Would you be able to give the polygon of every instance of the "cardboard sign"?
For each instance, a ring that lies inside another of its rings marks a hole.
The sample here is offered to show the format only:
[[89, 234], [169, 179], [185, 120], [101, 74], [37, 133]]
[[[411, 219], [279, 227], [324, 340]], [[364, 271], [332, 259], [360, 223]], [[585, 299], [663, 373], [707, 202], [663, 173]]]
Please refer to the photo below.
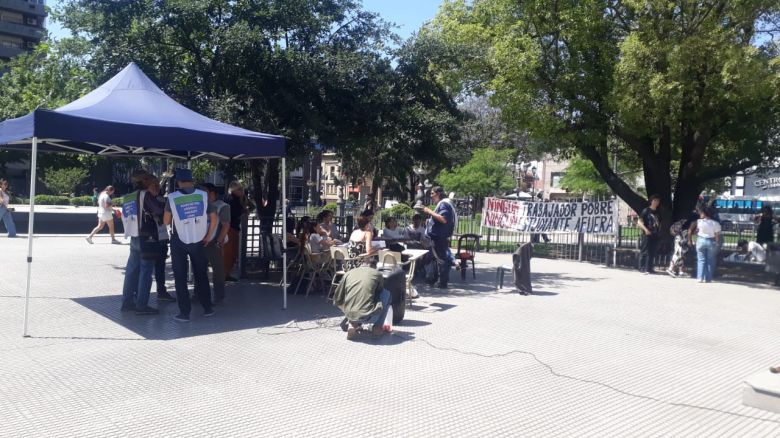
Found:
[[531, 202], [494, 198], [486, 198], [483, 210], [481, 226], [485, 227], [517, 232], [536, 233], [577, 233], [600, 234], [614, 234], [616, 227], [615, 201]]

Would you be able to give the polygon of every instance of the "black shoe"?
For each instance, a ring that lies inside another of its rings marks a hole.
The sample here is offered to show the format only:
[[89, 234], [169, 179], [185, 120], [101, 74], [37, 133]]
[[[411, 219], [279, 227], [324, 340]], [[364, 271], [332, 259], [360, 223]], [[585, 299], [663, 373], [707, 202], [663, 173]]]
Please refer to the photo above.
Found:
[[148, 306], [144, 307], [146, 308], [141, 309], [137, 309], [135, 312], [136, 315], [155, 315], [159, 314], [159, 310]]
[[210, 317], [214, 315], [215, 314], [215, 310], [213, 308], [205, 311], [204, 312], [203, 316], [206, 317]]
[[238, 282], [239, 280], [234, 277], [230, 276], [227, 276], [225, 280], [227, 282]]
[[176, 321], [181, 322], [189, 322], [190, 320], [189, 316], [181, 314], [177, 314], [173, 319]]
[[174, 302], [176, 301], [175, 297], [174, 297], [167, 292], [163, 291], [164, 292], [158, 292], [157, 294], [157, 298], [158, 302], [162, 301], [169, 302]]
[[446, 284], [440, 283], [436, 283], [435, 287], [441, 289], [448, 289], [448, 285]]
[[134, 305], [132, 304], [123, 304], [121, 307], [121, 311], [124, 312], [134, 311], [136, 310]]

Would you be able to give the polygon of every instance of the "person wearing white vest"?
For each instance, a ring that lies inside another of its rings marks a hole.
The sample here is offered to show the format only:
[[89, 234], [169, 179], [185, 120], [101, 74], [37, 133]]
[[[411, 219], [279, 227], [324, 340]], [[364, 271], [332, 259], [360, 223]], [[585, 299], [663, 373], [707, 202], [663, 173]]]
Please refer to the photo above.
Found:
[[[125, 234], [131, 238], [130, 247], [130, 253], [127, 261], [123, 286], [123, 296], [122, 311], [129, 311], [134, 310], [137, 315], [153, 315], [159, 313], [158, 309], [148, 306], [153, 273], [156, 260], [159, 256], [158, 246], [157, 225], [163, 216], [163, 204], [155, 198], [158, 192], [157, 178], [145, 171], [138, 171], [133, 174], [133, 183], [137, 191], [123, 197], [121, 203], [123, 211], [122, 218]], [[150, 235], [149, 230], [154, 231]]]
[[189, 169], [176, 169], [176, 176], [178, 190], [168, 194], [168, 201], [165, 206], [164, 223], [172, 226], [170, 246], [176, 294], [180, 312], [174, 319], [181, 322], [188, 322], [190, 318], [191, 306], [187, 282], [188, 264], [192, 264], [195, 286], [195, 292], [204, 310], [204, 316], [209, 317], [214, 314], [207, 271], [208, 265], [205, 248], [217, 226], [217, 218], [215, 213], [207, 214], [208, 197], [204, 191], [195, 189], [192, 174]]

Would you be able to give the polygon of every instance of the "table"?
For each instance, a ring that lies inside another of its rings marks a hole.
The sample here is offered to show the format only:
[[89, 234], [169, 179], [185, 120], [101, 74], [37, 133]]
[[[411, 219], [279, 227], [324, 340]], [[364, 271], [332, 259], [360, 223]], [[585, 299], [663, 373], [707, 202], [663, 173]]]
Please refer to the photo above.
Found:
[[407, 293], [407, 303], [411, 308], [412, 300], [412, 294], [411, 292], [413, 289], [412, 281], [414, 277], [416, 265], [416, 261], [424, 256], [429, 253], [429, 250], [415, 249], [407, 249], [402, 252], [402, 254], [407, 256], [410, 263], [409, 272], [406, 279]]

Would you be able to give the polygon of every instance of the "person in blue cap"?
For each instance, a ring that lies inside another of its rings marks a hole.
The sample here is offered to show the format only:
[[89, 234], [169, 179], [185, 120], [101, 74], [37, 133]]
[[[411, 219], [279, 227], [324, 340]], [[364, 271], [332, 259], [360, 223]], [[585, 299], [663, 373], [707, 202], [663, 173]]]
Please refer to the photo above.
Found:
[[205, 317], [214, 315], [210, 287], [207, 274], [208, 264], [206, 253], [206, 246], [218, 223], [216, 213], [208, 213], [208, 195], [203, 191], [195, 188], [192, 173], [189, 169], [177, 169], [175, 176], [179, 190], [169, 193], [164, 215], [164, 224], [173, 226], [170, 238], [170, 247], [177, 300], [180, 312], [174, 319], [181, 322], [188, 322], [190, 318], [191, 306], [187, 282], [188, 264], [192, 264], [195, 286], [195, 292], [203, 308]]

